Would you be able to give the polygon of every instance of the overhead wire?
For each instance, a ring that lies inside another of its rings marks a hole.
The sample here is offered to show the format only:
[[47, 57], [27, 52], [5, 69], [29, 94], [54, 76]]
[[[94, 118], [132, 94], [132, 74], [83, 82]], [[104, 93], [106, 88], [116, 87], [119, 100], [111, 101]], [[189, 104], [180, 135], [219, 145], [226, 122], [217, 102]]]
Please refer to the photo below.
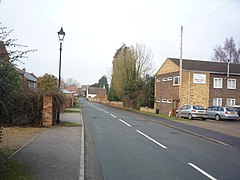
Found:
[[218, 8], [203, 16], [195, 20], [190, 22], [190, 23], [185, 24], [184, 27], [188, 26], [201, 20], [217, 12], [230, 5], [236, 2], [237, 1], [239, 0], [234, 0], [230, 2], [225, 4], [225, 5], [222, 6]]

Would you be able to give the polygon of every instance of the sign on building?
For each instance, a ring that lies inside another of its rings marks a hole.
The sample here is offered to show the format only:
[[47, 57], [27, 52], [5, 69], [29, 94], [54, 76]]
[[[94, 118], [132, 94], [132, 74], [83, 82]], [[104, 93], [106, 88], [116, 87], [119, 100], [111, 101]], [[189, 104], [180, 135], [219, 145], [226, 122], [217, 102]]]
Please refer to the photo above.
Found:
[[193, 83], [196, 84], [206, 84], [206, 74], [193, 74]]

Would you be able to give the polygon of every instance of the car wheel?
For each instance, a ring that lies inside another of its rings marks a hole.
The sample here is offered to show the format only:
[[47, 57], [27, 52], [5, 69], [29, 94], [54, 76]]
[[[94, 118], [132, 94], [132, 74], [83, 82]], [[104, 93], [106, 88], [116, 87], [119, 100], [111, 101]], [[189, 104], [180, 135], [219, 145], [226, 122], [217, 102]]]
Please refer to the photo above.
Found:
[[193, 119], [192, 114], [188, 114], [188, 119], [191, 120]]
[[219, 114], [215, 115], [215, 120], [219, 121], [220, 120], [220, 116], [218, 115]]
[[206, 118], [202, 118], [202, 120], [206, 120]]

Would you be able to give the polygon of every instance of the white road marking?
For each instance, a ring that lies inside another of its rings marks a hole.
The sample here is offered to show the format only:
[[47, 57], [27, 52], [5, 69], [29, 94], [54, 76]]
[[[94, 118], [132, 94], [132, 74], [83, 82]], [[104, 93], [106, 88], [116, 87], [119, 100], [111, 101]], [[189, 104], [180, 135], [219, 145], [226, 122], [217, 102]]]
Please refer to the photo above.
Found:
[[131, 125], [121, 119], [118, 120], [120, 121], [126, 125], [130, 127], [133, 127]]
[[111, 114], [110, 114], [112, 117], [117, 118], [115, 115]]
[[104, 112], [108, 114], [110, 113], [106, 111], [105, 111]]
[[142, 132], [138, 130], [136, 130], [136, 131], [147, 138], [155, 143], [161, 147], [165, 149], [166, 149], [168, 148], [157, 141], [147, 135]]
[[195, 169], [200, 172], [204, 175], [208, 177], [209, 179], [214, 180], [218, 180], [212, 176], [198, 167], [192, 163], [188, 163], [189, 165]]

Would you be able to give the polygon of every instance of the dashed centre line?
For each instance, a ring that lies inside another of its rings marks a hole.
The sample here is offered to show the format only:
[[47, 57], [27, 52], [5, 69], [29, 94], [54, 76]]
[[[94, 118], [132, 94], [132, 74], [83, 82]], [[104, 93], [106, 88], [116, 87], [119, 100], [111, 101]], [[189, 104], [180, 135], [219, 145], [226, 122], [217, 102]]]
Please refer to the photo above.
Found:
[[136, 130], [137, 132], [145, 137], [155, 143], [161, 147], [165, 149], [166, 149], [168, 148], [157, 141], [147, 135], [142, 132], [138, 130]]
[[118, 120], [120, 121], [126, 125], [130, 127], [132, 127], [132, 126], [123, 120], [121, 119]]
[[117, 118], [115, 115], [111, 114], [110, 114], [112, 117]]
[[210, 179], [213, 180], [218, 180], [203, 170], [201, 169], [197, 166], [192, 163], [188, 163], [189, 165], [201, 173], [206, 176]]

